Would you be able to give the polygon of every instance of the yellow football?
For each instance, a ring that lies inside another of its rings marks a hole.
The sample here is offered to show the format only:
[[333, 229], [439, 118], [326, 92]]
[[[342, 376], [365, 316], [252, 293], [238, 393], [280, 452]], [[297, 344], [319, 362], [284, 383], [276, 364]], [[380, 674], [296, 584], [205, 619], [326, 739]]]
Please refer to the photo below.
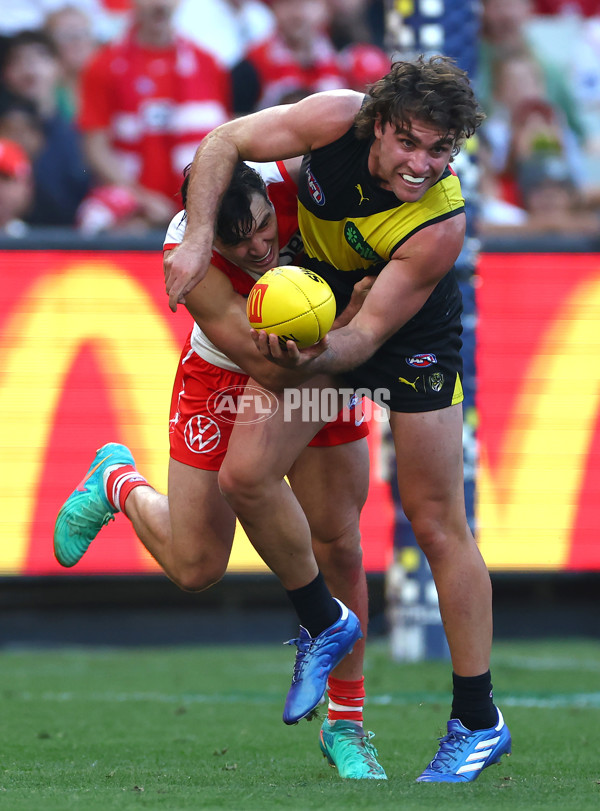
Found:
[[254, 285], [247, 300], [247, 313], [249, 322], [253, 328], [276, 334], [282, 343], [288, 340], [294, 340], [300, 348], [311, 346], [323, 338], [330, 329], [335, 318], [336, 306], [335, 298], [328, 283], [313, 271], [291, 265], [274, 268], [266, 272]]

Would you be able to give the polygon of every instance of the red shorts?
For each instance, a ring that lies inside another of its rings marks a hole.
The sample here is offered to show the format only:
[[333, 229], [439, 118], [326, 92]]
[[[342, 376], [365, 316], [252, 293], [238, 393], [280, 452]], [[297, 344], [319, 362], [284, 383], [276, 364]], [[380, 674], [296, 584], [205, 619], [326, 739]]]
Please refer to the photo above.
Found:
[[[253, 392], [245, 387], [249, 377], [242, 373], [225, 370], [206, 361], [193, 351], [188, 337], [182, 352], [173, 389], [169, 421], [170, 456], [177, 461], [199, 469], [219, 471], [224, 458], [235, 419], [243, 419], [244, 391], [253, 397], [256, 407], [256, 397], [263, 398], [265, 419], [269, 416], [269, 393], [257, 387]], [[369, 427], [365, 421], [357, 425], [354, 416], [348, 414], [347, 410], [320, 430], [308, 445], [315, 447], [328, 447], [348, 443], [367, 436]], [[261, 401], [253, 413], [261, 414]]]

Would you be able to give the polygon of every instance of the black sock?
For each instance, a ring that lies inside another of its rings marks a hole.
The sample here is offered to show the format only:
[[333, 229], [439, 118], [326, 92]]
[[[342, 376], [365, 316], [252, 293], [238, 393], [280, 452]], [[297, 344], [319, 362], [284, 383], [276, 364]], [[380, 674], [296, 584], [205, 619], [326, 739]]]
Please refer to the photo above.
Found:
[[319, 573], [315, 579], [305, 586], [292, 590], [285, 590], [295, 609], [300, 623], [309, 633], [313, 638], [336, 622], [340, 616], [340, 606], [332, 597], [321, 573]]
[[493, 702], [491, 676], [489, 669], [486, 673], [473, 677], [462, 677], [453, 673], [453, 697], [451, 718], [460, 720], [465, 727], [471, 731], [490, 728], [496, 725], [498, 717], [497, 711]]

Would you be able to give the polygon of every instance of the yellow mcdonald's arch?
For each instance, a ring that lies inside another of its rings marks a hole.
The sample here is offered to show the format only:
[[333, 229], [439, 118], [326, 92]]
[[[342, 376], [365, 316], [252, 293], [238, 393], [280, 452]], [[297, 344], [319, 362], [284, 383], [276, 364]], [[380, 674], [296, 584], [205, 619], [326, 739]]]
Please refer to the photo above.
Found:
[[[167, 424], [172, 382], [180, 352], [162, 314], [144, 288], [115, 263], [101, 260], [85, 260], [72, 264], [62, 272], [49, 274], [36, 281], [16, 305], [0, 335], [0, 447], [3, 451], [0, 466], [0, 570], [19, 573], [25, 560], [46, 447], [67, 375], [82, 344], [92, 342], [117, 416], [129, 415], [123, 427], [128, 443], [144, 450], [138, 462], [142, 471], [156, 488], [166, 493], [168, 443]], [[236, 558], [240, 568], [257, 568], [258, 557], [243, 534]], [[146, 561], [144, 569], [156, 566], [140, 544], [140, 561]], [[119, 379], [118, 393], [110, 384]]]
[[489, 567], [500, 569], [525, 568], [559, 569], [566, 564], [592, 437], [600, 405], [600, 331], [598, 317], [600, 310], [600, 280], [596, 279], [580, 284], [566, 300], [542, 338], [537, 352], [528, 369], [507, 427], [497, 466], [492, 470], [484, 446], [481, 451], [478, 485], [478, 519], [480, 548]]

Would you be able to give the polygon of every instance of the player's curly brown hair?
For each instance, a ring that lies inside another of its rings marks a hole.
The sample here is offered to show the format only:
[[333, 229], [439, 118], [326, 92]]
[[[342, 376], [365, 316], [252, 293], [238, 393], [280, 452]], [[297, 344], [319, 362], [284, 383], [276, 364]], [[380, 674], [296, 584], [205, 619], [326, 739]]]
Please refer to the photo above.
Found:
[[413, 61], [399, 61], [393, 64], [388, 74], [370, 86], [368, 95], [355, 120], [356, 130], [358, 138], [370, 138], [373, 133], [374, 124], [379, 116], [381, 121], [398, 127], [410, 125], [411, 119], [432, 123], [443, 133], [453, 135], [455, 140], [453, 155], [457, 153], [465, 139], [473, 135], [485, 117], [475, 97], [466, 72], [460, 69], [450, 57], [438, 55], [427, 58], [422, 55]]

